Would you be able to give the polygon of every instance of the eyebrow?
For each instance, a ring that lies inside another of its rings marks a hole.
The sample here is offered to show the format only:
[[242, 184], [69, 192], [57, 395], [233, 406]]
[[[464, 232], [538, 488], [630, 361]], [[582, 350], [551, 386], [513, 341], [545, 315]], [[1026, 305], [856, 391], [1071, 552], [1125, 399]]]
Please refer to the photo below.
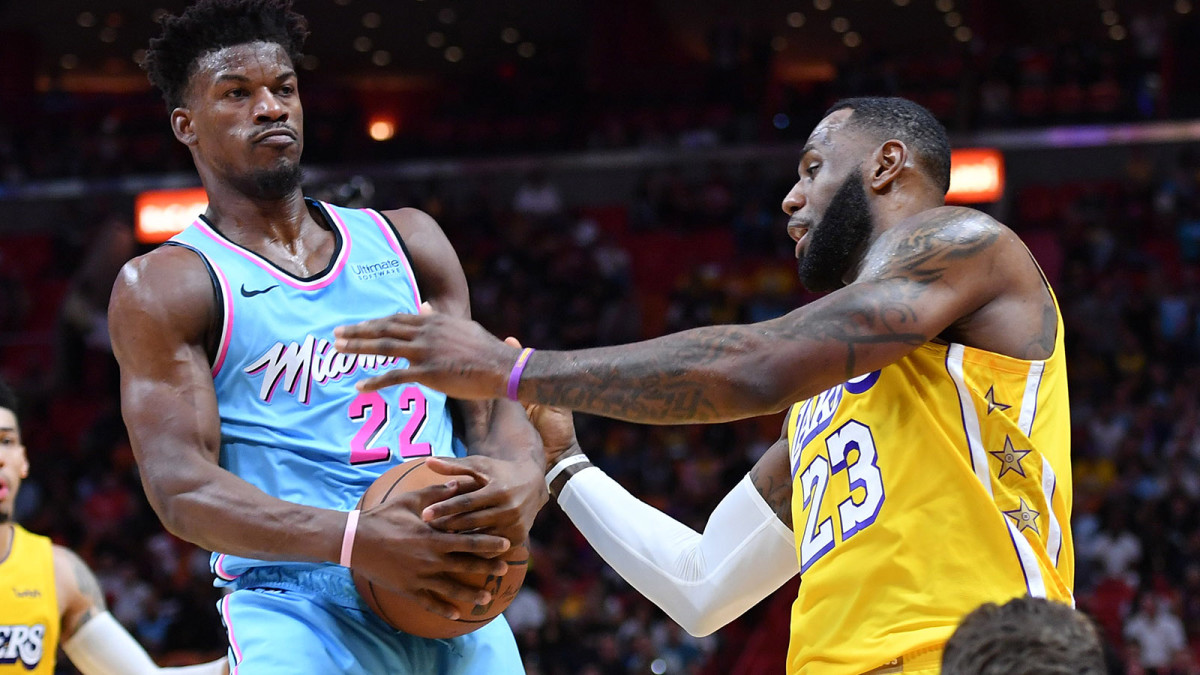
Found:
[[[216, 77], [216, 82], [231, 81], [229, 80], [240, 82], [249, 82], [250, 78], [237, 73], [222, 73]], [[276, 82], [280, 82], [295, 76], [295, 71], [291, 70], [286, 70], [276, 77]]]

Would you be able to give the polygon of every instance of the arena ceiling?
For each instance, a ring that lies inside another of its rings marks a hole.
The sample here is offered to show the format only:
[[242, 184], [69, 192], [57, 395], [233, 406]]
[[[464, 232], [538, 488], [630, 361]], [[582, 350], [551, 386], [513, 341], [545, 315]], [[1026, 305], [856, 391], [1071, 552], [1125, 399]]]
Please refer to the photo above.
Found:
[[[989, 42], [1012, 40], [1034, 44], [1066, 36], [1095, 41], [1128, 39], [1137, 15], [1153, 13], [1170, 22], [1194, 11], [1190, 0], [550, 0], [297, 0], [296, 8], [309, 17], [313, 30], [305, 66], [324, 75], [356, 79], [454, 78], [461, 74], [485, 72], [507, 62], [517, 67], [542, 61], [579, 63], [586, 58], [602, 58], [607, 48], [629, 48], [619, 43], [629, 27], [630, 39], [650, 43], [660, 40], [679, 58], [703, 61], [710, 58], [713, 32], [734, 27], [746, 47], [770, 48], [779, 62], [795, 65], [829, 64], [886, 51], [943, 50], [965, 47], [985, 50]], [[146, 86], [135, 64], [150, 37], [158, 31], [153, 18], [165, 11], [178, 12], [187, 4], [185, 0], [51, 0], [0, 0], [0, 39], [22, 42], [40, 89], [126, 89]], [[618, 29], [613, 29], [612, 13], [618, 12]]]

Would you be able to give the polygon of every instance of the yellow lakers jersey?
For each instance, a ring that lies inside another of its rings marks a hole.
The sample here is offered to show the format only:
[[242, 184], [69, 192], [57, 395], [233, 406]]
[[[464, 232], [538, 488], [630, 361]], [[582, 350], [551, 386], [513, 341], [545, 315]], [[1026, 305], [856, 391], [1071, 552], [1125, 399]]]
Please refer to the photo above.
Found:
[[4, 594], [0, 606], [0, 674], [17, 673], [24, 675], [51, 675], [55, 669], [60, 623], [55, 582], [52, 544], [48, 538], [30, 533], [18, 525], [13, 525], [14, 535], [12, 546], [7, 558], [0, 562], [0, 594]]
[[870, 672], [938, 672], [937, 659], [918, 668], [903, 669], [904, 656], [939, 651], [963, 615], [986, 601], [1000, 603], [1025, 594], [1072, 603], [1074, 559], [1069, 526], [1072, 496], [1067, 385], [1061, 318], [1053, 354], [1045, 361], [1026, 361], [955, 344], [927, 343], [896, 363], [849, 381], [792, 407], [788, 417], [794, 528], [802, 582], [793, 608], [788, 675], [843, 675]]

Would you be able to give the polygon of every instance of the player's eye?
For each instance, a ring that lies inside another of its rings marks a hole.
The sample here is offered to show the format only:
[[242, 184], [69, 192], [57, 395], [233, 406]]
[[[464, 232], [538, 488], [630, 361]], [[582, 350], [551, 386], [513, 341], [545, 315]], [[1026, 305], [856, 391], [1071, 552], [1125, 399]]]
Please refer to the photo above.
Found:
[[815, 175], [820, 164], [817, 162], [813, 162], [806, 168], [806, 172], [810, 177]]

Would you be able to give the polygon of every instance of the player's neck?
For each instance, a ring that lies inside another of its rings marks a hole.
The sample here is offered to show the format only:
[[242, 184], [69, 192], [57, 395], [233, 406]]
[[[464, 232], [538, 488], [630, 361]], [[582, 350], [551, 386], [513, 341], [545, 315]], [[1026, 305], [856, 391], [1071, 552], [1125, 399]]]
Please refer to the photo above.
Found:
[[7, 561], [11, 553], [12, 546], [15, 539], [15, 526], [11, 521], [0, 524], [0, 565]]
[[309, 211], [302, 192], [298, 187], [286, 197], [276, 200], [254, 199], [226, 186], [205, 187], [210, 201], [204, 216], [222, 233], [236, 241], [246, 237], [265, 237], [284, 244], [299, 240], [305, 226], [315, 223]]

